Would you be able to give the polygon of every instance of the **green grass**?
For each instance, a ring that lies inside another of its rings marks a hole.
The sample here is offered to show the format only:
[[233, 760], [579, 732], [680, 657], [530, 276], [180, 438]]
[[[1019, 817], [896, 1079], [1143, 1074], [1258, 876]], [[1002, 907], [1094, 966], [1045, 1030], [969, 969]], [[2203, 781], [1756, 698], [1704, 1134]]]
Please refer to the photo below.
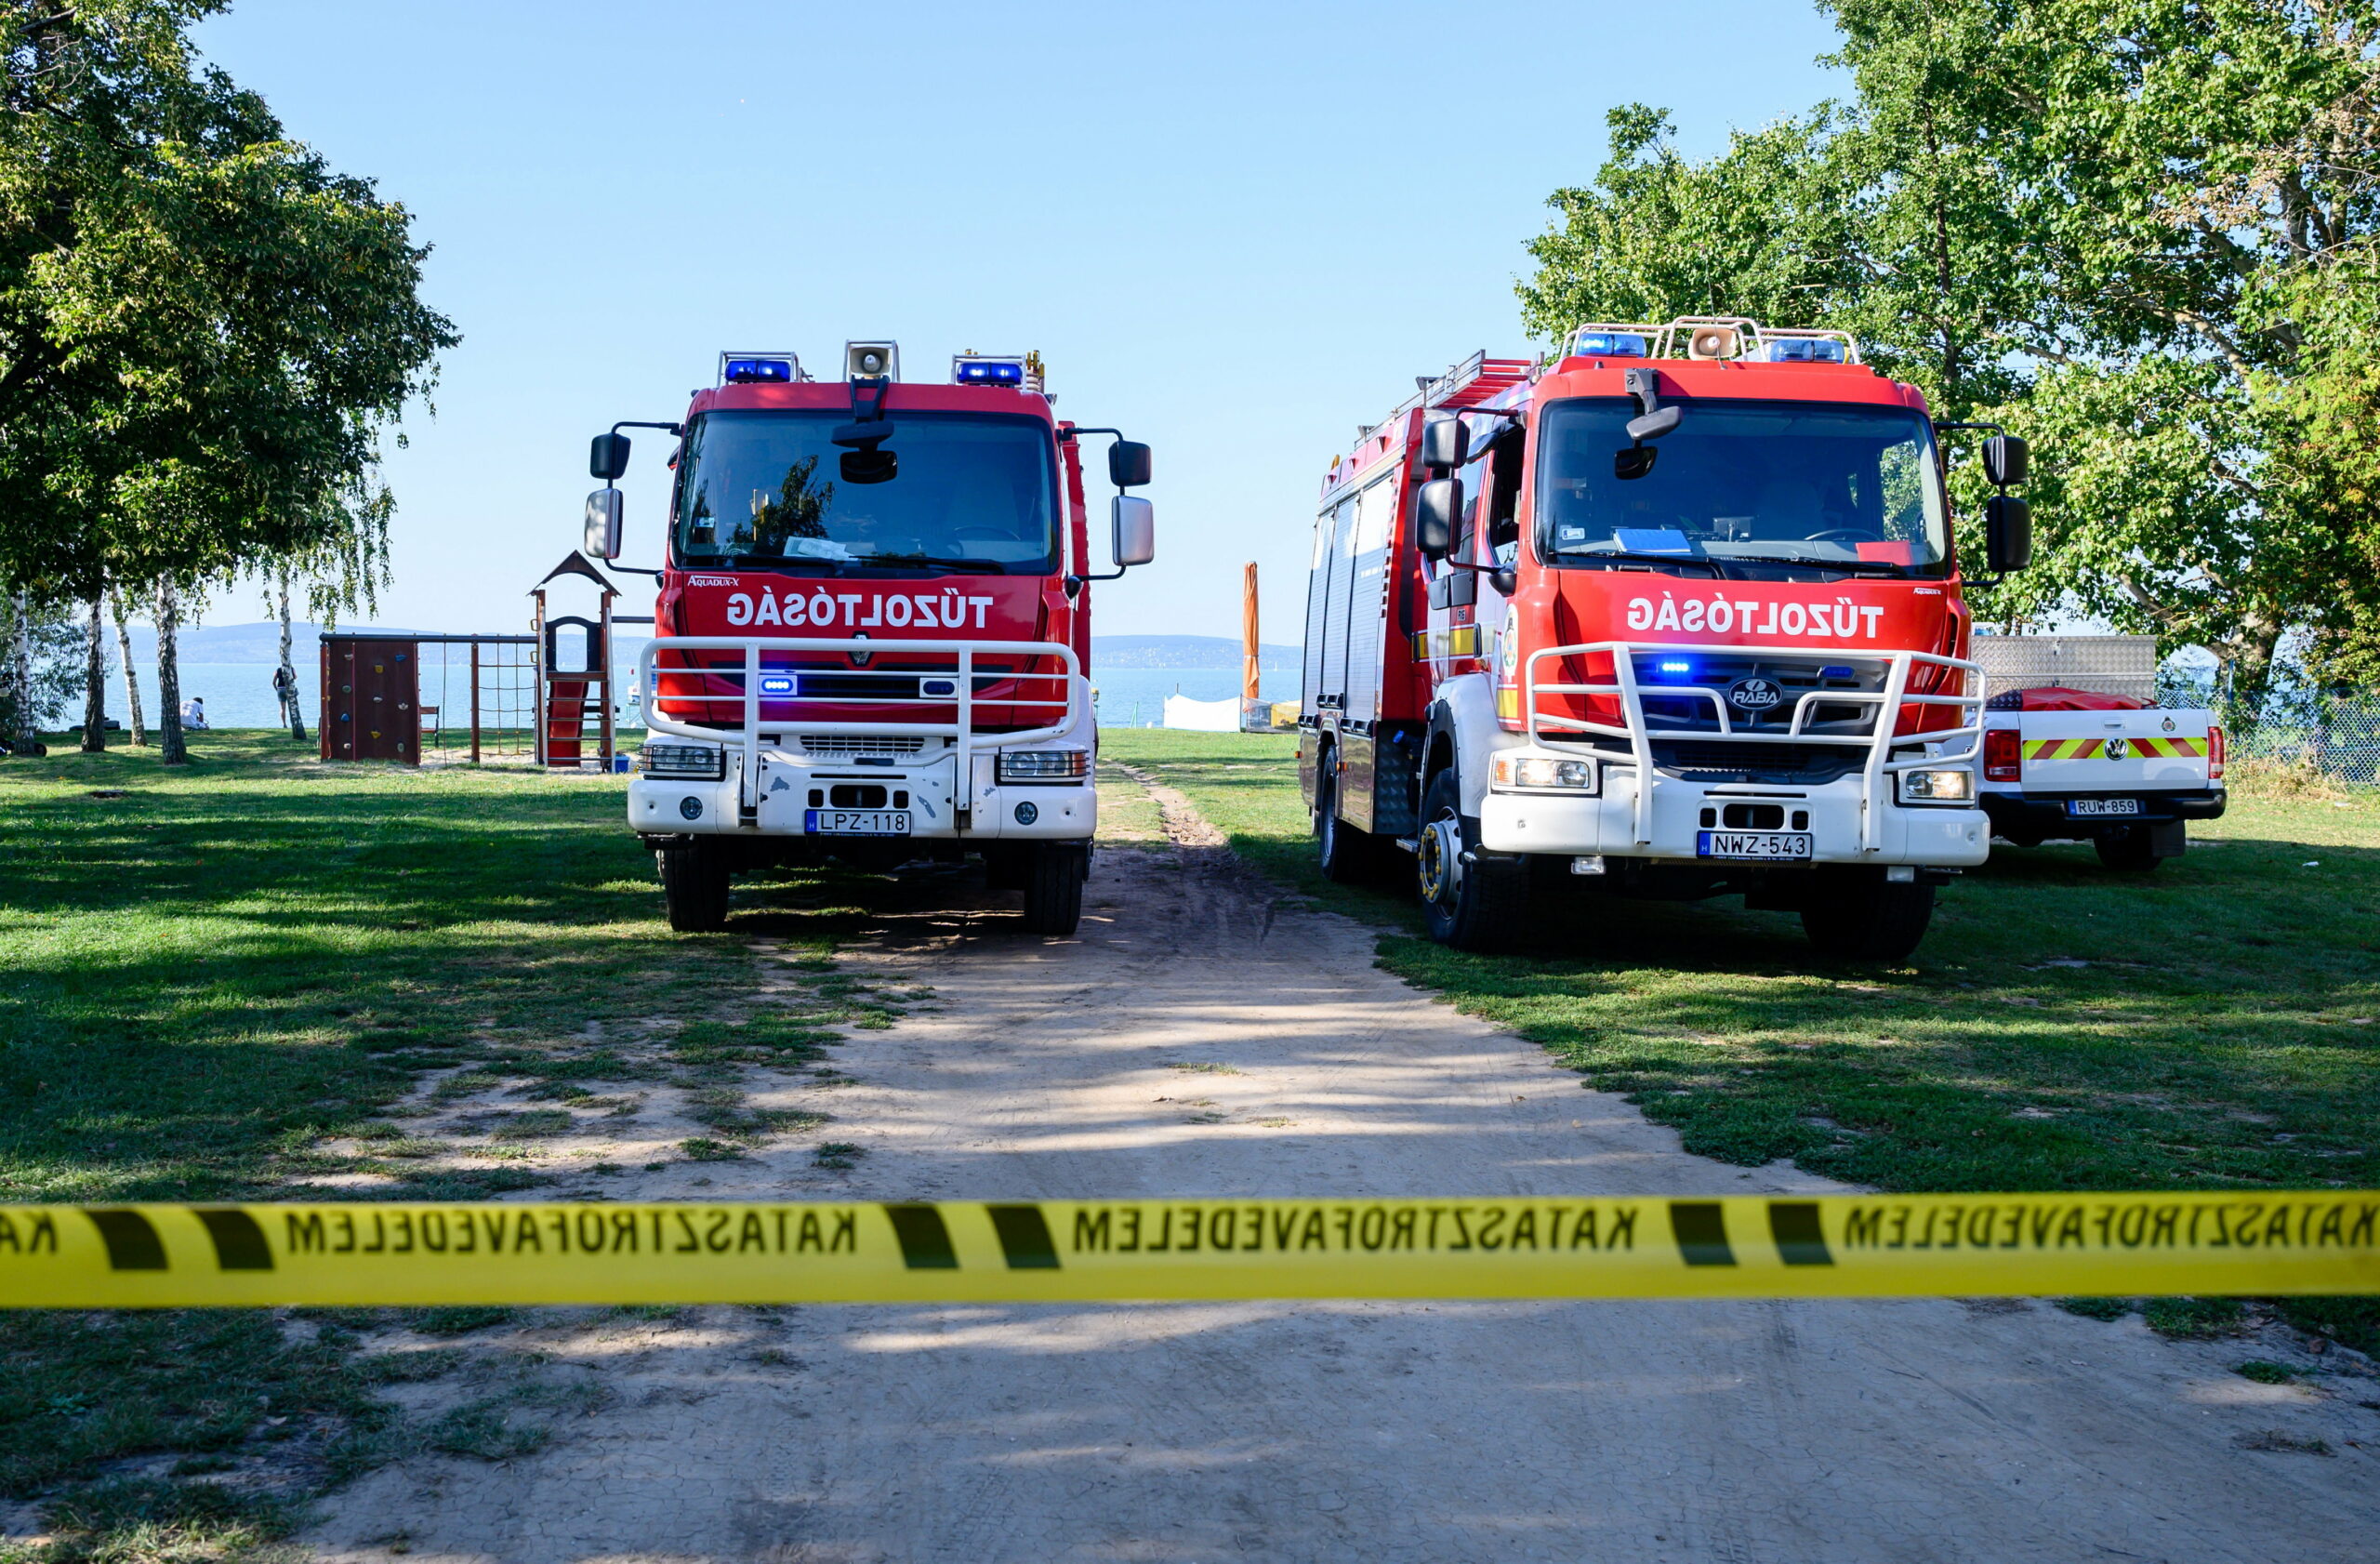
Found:
[[620, 823], [620, 781], [486, 770], [317, 765], [283, 737], [220, 731], [193, 736], [193, 764], [167, 771], [146, 750], [0, 762], [0, 1198], [40, 1200], [221, 1198], [269, 1193], [294, 1173], [333, 1171], [310, 1144], [354, 1129], [428, 1068], [574, 1046], [589, 1023], [626, 1017], [708, 1014], [750, 988], [753, 933], [825, 943], [832, 919], [746, 914], [728, 935], [688, 939], [667, 932], [648, 859]]
[[[424, 1172], [443, 1148], [378, 1117], [430, 1070], [452, 1071], [439, 1095], [450, 1102], [512, 1081], [536, 1102], [602, 1107], [582, 1081], [659, 1078], [713, 1092], [706, 1108], [741, 1146], [793, 1125], [799, 1117], [747, 1109], [734, 1085], [741, 1067], [810, 1065], [834, 1038], [822, 1024], [887, 1025], [902, 1005], [827, 959], [852, 915], [853, 879], [791, 876], [785, 895], [742, 893], [727, 934], [682, 937], [667, 930], [649, 859], [622, 824], [623, 778], [322, 763], [274, 733], [193, 734], [192, 765], [167, 770], [147, 750], [0, 761], [0, 1193], [1, 1200], [270, 1200], [322, 1174], [381, 1173], [382, 1181], [310, 1198], [471, 1198], [547, 1182], [517, 1166]], [[511, 1403], [474, 1402], [428, 1428], [403, 1429], [370, 1387], [435, 1371], [440, 1359], [385, 1361], [334, 1316], [310, 1339], [270, 1312], [171, 1311], [151, 1314], [0, 1314], [0, 1494], [45, 1498], [60, 1535], [44, 1557], [246, 1557], [266, 1549], [313, 1489], [417, 1447], [503, 1458], [544, 1437]], [[238, 1456], [304, 1447], [296, 1487], [262, 1508], [241, 1508], [203, 1478]], [[369, 1318], [437, 1334], [468, 1333], [511, 1319], [511, 1310], [450, 1309]], [[529, 1143], [569, 1127], [565, 1106], [513, 1109], [491, 1120], [498, 1139]], [[102, 1482], [111, 1463], [150, 1452], [181, 1452], [180, 1481]], [[791, 954], [792, 1001], [758, 997], [756, 935]], [[658, 1056], [630, 1056], [589, 1034], [615, 1021], [658, 1030]]]
[[[2192, 827], [2192, 852], [2149, 877], [2109, 875], [2086, 845], [2006, 850], [1943, 892], [1931, 933], [1909, 966], [1849, 967], [1816, 959], [1792, 916], [1745, 912], [1738, 900], [1680, 905], [1606, 900], [1563, 887], [1531, 913], [1534, 937], [1519, 955], [1475, 957], [1432, 944], [1402, 890], [1341, 888], [1320, 879], [1296, 777], [1294, 737], [1111, 730], [1102, 736], [1107, 757], [1147, 769], [1189, 795], [1240, 855], [1297, 892], [1383, 926], [1379, 964], [1542, 1045], [1595, 1087], [1623, 1093], [1697, 1154], [1747, 1166], [1780, 1158], [1830, 1176], [1897, 1190], [2371, 1186], [2380, 1122], [2380, 800], [2372, 795], [2237, 798], [2224, 820]], [[2358, 1345], [2380, 1346], [2372, 1307], [2307, 1302], [2291, 1312]]]

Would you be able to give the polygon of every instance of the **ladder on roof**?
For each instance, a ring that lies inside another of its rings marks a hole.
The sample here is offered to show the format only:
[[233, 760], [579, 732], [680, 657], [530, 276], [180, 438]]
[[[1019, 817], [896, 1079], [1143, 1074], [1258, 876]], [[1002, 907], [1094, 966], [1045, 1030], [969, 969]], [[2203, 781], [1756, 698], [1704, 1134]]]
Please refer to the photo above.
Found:
[[1428, 379], [1393, 411], [1387, 422], [1393, 422], [1417, 406], [1431, 408], [1466, 408], [1483, 404], [1511, 388], [1527, 382], [1536, 367], [1535, 359], [1488, 358], [1482, 349], [1449, 368], [1443, 374]]

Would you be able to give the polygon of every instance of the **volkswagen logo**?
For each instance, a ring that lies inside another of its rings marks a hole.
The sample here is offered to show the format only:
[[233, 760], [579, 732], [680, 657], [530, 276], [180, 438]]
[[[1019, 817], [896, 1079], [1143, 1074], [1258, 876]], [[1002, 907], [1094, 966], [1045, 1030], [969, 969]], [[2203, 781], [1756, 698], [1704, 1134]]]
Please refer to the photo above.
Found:
[[2105, 757], [2110, 761], [2122, 761], [2127, 758], [2130, 747], [2128, 740], [2122, 737], [2113, 737], [2107, 740], [2105, 746]]
[[1755, 715], [1774, 709], [1783, 703], [1786, 694], [1776, 681], [1765, 677], [1753, 676], [1737, 680], [1728, 686], [1726, 698], [1729, 707], [1748, 715]]

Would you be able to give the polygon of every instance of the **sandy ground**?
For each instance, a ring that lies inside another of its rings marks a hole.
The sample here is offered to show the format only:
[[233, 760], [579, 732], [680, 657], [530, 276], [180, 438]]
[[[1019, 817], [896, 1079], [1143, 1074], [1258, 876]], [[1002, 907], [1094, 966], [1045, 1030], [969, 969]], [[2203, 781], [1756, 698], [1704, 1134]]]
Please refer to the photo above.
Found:
[[[538, 1323], [513, 1332], [587, 1407], [544, 1451], [507, 1463], [417, 1456], [337, 1494], [307, 1543], [338, 1560], [2373, 1560], [2380, 1539], [2380, 1381], [2328, 1376], [2325, 1389], [2253, 1384], [2228, 1371], [2272, 1344], [2180, 1345], [2034, 1304], [1881, 1303], [822, 1307]], [[838, 1050], [848, 1086], [790, 1086], [755, 1100], [797, 1107], [831, 1096], [831, 1136], [864, 1151], [849, 1171], [815, 1166], [810, 1140], [604, 1181], [609, 1198], [873, 1198], [1761, 1191], [1831, 1187], [1784, 1167], [1750, 1172], [1683, 1155], [1673, 1135], [1500, 1033], [1376, 971], [1368, 930], [1285, 903], [1225, 855], [1178, 798], [1166, 799], [1173, 840], [1103, 850], [1077, 941], [1025, 937], [1008, 905], [953, 877], [914, 885], [851, 964], [939, 990], [942, 1005]], [[2318, 1437], [2334, 1454], [2284, 1448]]]

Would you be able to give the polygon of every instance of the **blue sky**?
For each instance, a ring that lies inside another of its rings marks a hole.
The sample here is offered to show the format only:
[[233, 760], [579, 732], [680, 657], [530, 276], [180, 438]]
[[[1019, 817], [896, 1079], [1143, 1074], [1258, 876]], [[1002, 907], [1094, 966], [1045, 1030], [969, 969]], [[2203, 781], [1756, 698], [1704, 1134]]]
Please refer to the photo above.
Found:
[[[1603, 154], [1605, 110], [1628, 99], [1669, 107], [1691, 155], [1843, 88], [1814, 59], [1832, 44], [1823, 18], [1796, 2], [1692, 5], [684, 5], [244, 0], [197, 33], [207, 58], [267, 98], [293, 135], [406, 205], [433, 252], [425, 292], [465, 338], [445, 359], [434, 417], [416, 409], [387, 469], [398, 498], [394, 579], [377, 622], [451, 630], [521, 629], [528, 587], [575, 541], [588, 437], [621, 418], [675, 419], [724, 348], [792, 348], [830, 369], [845, 338], [895, 337], [912, 378], [940, 374], [958, 350], [1042, 351], [1062, 415], [1123, 429], [1155, 446], [1159, 561], [1101, 591], [1099, 632], [1237, 634], [1241, 564], [1261, 563], [1266, 639], [1299, 639], [1312, 505], [1325, 464], [1427, 373], [1474, 351], [1525, 351], [1513, 289], [1552, 189], [1589, 179]], [[628, 563], [658, 563], [661, 436], [645, 437], [628, 478]], [[258, 617], [245, 588], [218, 595], [211, 622]]]

